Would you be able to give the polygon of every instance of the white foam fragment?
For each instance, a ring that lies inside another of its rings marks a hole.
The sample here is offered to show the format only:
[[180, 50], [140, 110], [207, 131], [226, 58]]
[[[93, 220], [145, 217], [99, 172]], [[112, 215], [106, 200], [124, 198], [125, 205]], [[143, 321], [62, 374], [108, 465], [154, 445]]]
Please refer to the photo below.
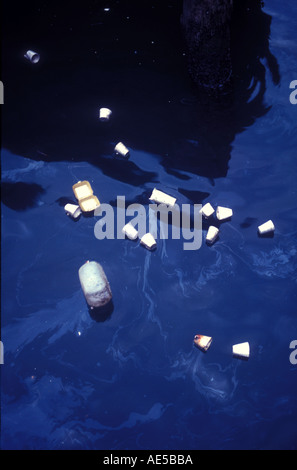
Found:
[[211, 204], [209, 202], [202, 207], [200, 211], [203, 215], [204, 217], [209, 218], [215, 211]]
[[134, 240], [138, 238], [138, 232], [133, 225], [130, 222], [124, 226], [122, 230], [122, 234], [123, 232], [130, 240]]
[[274, 224], [273, 224], [272, 220], [270, 220], [266, 222], [258, 227], [258, 230], [261, 235], [269, 233], [274, 232], [275, 228]]
[[161, 191], [154, 188], [154, 189], [149, 199], [150, 200], [156, 202], [160, 204], [165, 204], [168, 206], [172, 207], [174, 206], [176, 202], [176, 198], [172, 197]]
[[216, 240], [219, 234], [219, 229], [217, 227], [211, 226], [208, 229], [208, 231], [206, 237], [206, 242], [211, 244], [212, 243]]
[[244, 342], [244, 343], [237, 344], [232, 346], [233, 355], [240, 358], [249, 358], [250, 354], [250, 346], [248, 342]]
[[222, 220], [226, 220], [232, 217], [233, 215], [233, 211], [232, 209], [220, 206], [218, 206], [216, 211], [216, 215], [217, 219], [221, 221]]
[[73, 204], [70, 203], [65, 205], [64, 209], [66, 213], [75, 219], [79, 217], [81, 213], [81, 210], [79, 206], [74, 204]]
[[156, 241], [152, 234], [148, 233], [147, 233], [141, 238], [140, 243], [146, 247], [147, 249], [152, 250], [156, 248]]

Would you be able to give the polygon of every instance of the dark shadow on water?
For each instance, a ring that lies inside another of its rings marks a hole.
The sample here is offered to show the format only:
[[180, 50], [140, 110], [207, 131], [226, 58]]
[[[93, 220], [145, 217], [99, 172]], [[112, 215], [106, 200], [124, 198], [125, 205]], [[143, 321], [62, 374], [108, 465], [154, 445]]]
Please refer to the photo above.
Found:
[[113, 300], [111, 299], [105, 306], [99, 307], [95, 307], [91, 308], [89, 305], [88, 308], [89, 314], [92, 319], [96, 322], [101, 323], [107, 321], [111, 316], [113, 312], [114, 308]]
[[244, 229], [244, 228], [248, 228], [250, 227], [257, 222], [257, 219], [252, 217], [247, 217], [240, 225], [240, 227]]
[[[16, 8], [11, 2], [5, 2], [3, 13], [6, 19], [3, 26], [2, 61], [6, 104], [3, 109], [2, 145], [12, 152], [35, 160], [58, 161], [87, 161], [100, 168], [103, 173], [117, 180], [140, 186], [157, 179], [159, 164], [163, 165], [167, 172], [184, 181], [188, 177], [180, 172], [186, 171], [208, 178], [212, 182], [227, 175], [234, 138], [271, 109], [264, 101], [266, 86], [266, 71], [269, 70], [276, 86], [280, 81], [278, 63], [269, 48], [271, 17], [263, 11], [260, 0], [234, 0], [234, 12], [232, 22], [232, 49], [233, 79], [229, 88], [215, 95], [193, 87], [188, 76], [180, 20], [182, 1], [173, 0], [169, 8], [167, 2], [158, 2], [153, 9], [149, 0], [116, 3], [107, 16], [101, 3], [86, 0], [83, 7], [54, 0], [39, 10], [33, 0]], [[161, 156], [148, 171], [139, 167], [132, 149], [137, 149]], [[114, 146], [120, 140], [131, 150], [130, 161], [112, 158]], [[23, 58], [23, 51], [30, 47], [38, 51], [41, 56], [40, 62], [34, 66]], [[109, 106], [114, 112], [108, 125], [99, 121], [98, 113], [100, 106]]]
[[273, 239], [275, 235], [274, 232], [270, 232], [262, 234], [261, 235], [258, 231], [258, 238], [269, 239]]
[[13, 182], [1, 182], [1, 199], [2, 203], [11, 209], [17, 211], [24, 211], [28, 209], [33, 208], [37, 206], [39, 197], [46, 192], [43, 187], [35, 183]]

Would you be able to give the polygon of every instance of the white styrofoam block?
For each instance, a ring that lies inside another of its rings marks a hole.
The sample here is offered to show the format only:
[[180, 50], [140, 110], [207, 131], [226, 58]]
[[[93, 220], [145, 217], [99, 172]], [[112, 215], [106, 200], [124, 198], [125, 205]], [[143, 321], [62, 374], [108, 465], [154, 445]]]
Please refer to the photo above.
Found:
[[140, 243], [146, 247], [147, 249], [152, 250], [156, 248], [156, 241], [152, 234], [148, 233], [147, 233], [141, 238]]
[[115, 147], [114, 151], [118, 154], [124, 157], [128, 157], [130, 153], [127, 147], [121, 142], [119, 142]]
[[79, 206], [74, 204], [69, 203], [65, 205], [64, 209], [67, 214], [76, 219], [77, 218], [79, 217], [82, 211], [81, 210]]
[[138, 232], [133, 225], [130, 222], [124, 226], [122, 230], [122, 234], [123, 232], [130, 240], [134, 240], [137, 239], [138, 235]]
[[217, 238], [219, 234], [219, 229], [217, 227], [211, 226], [208, 229], [208, 231], [206, 237], [206, 242], [209, 243], [214, 243], [214, 242]]
[[233, 215], [233, 211], [232, 209], [220, 206], [218, 206], [216, 211], [216, 215], [217, 219], [221, 221], [222, 220], [226, 220], [232, 217]]
[[160, 204], [165, 204], [171, 207], [173, 207], [174, 206], [176, 202], [176, 198], [172, 197], [161, 191], [154, 188], [149, 200], [156, 202]]
[[275, 228], [274, 224], [273, 224], [272, 220], [270, 220], [266, 222], [258, 227], [258, 231], [261, 235], [274, 232]]
[[200, 211], [203, 215], [203, 216], [207, 218], [214, 214], [215, 210], [214, 209], [210, 203], [206, 203], [201, 209]]
[[249, 358], [250, 354], [250, 346], [248, 342], [244, 342], [244, 343], [237, 344], [232, 346], [233, 355], [237, 357], [245, 358]]

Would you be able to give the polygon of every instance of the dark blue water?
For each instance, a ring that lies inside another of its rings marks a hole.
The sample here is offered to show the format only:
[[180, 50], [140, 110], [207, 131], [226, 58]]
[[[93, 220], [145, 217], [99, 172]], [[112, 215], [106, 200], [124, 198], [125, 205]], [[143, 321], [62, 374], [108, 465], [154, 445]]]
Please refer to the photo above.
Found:
[[[1, 367], [1, 449], [181, 449], [297, 449], [297, 366], [290, 363], [290, 342], [297, 339], [296, 304], [297, 257], [296, 130], [297, 107], [289, 103], [290, 82], [297, 79], [297, 6], [291, 1], [267, 0], [262, 11], [249, 1], [235, 35], [233, 92], [218, 98], [197, 93], [186, 72], [186, 51], [180, 32], [181, 2], [127, 2], [123, 1], [85, 2], [80, 6], [27, 2], [15, 12], [12, 5], [3, 8], [8, 19], [3, 28], [2, 80], [5, 88], [5, 103], [2, 107], [2, 174], [1, 337], [5, 350], [5, 363]], [[199, 251], [183, 251], [183, 240], [158, 240], [157, 251], [151, 252], [128, 240], [97, 240], [94, 235], [95, 218], [82, 217], [75, 223], [64, 214], [64, 202], [73, 199], [72, 184], [88, 179], [101, 202], [115, 204], [117, 195], [125, 195], [127, 203], [139, 202], [148, 206], [148, 197], [154, 186], [178, 198], [178, 204], [207, 203], [232, 207], [235, 216], [222, 226], [219, 240], [211, 247], [205, 244], [206, 226]], [[113, 292], [114, 310], [108, 318], [91, 318], [78, 280], [78, 269], [87, 259], [102, 263]], [[245, 362], [232, 357], [232, 344], [250, 341], [251, 358]], [[213, 337], [213, 343], [206, 355], [193, 346], [193, 336], [199, 332]], [[112, 158], [113, 147], [120, 139], [129, 147], [131, 155], [127, 162]], [[258, 238], [257, 226], [271, 218], [277, 227], [273, 238]], [[100, 106], [108, 106], [114, 111], [110, 123], [100, 123], [97, 116]], [[22, 57], [28, 47], [41, 53], [41, 61], [33, 66]]]

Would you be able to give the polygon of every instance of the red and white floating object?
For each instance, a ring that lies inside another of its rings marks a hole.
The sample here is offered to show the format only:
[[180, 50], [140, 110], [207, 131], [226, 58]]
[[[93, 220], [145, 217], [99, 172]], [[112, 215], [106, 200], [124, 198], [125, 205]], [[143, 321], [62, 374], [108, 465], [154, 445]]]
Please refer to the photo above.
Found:
[[160, 204], [165, 204], [168, 206], [172, 207], [174, 206], [176, 202], [176, 198], [172, 197], [161, 191], [154, 188], [149, 200], [156, 202]]
[[133, 225], [130, 222], [124, 226], [122, 230], [122, 234], [123, 233], [131, 240], [136, 240], [138, 237], [138, 232]]
[[244, 342], [244, 343], [237, 344], [232, 346], [232, 348], [233, 356], [246, 359], [250, 357], [250, 346], [248, 342]]
[[206, 237], [206, 242], [209, 244], [213, 244], [218, 237], [219, 233], [219, 229], [217, 227], [211, 226], [208, 229], [208, 231]]
[[194, 344], [200, 349], [206, 352], [209, 348], [212, 342], [212, 337], [210, 337], [203, 335], [195, 335], [194, 340]]
[[155, 239], [151, 233], [147, 233], [141, 238], [140, 243], [143, 245], [149, 250], [151, 251], [155, 249], [157, 245]]
[[100, 121], [105, 122], [109, 120], [112, 114], [112, 111], [110, 109], [106, 108], [101, 108], [99, 112], [99, 117]]
[[233, 216], [233, 211], [232, 209], [220, 206], [218, 206], [216, 212], [216, 216], [219, 221], [221, 221], [229, 219]]
[[40, 58], [40, 56], [37, 52], [30, 50], [28, 50], [24, 55], [25, 58], [30, 61], [30, 62], [35, 64], [39, 62]]
[[275, 231], [275, 227], [272, 221], [273, 220], [270, 220], [266, 222], [258, 227], [258, 231], [260, 235], [268, 234], [269, 233], [273, 233]]

